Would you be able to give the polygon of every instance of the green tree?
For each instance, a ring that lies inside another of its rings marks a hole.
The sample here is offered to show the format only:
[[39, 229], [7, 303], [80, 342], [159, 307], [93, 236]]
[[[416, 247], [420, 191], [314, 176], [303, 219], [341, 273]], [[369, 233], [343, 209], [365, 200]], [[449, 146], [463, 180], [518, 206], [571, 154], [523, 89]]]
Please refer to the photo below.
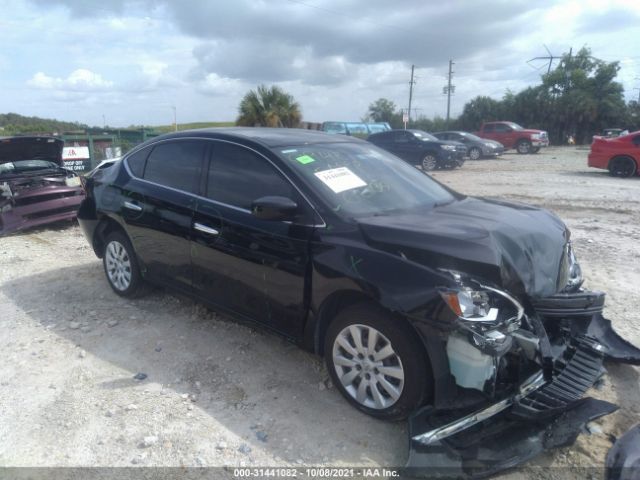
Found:
[[469, 131], [476, 131], [484, 121], [498, 120], [502, 120], [502, 106], [500, 101], [491, 98], [487, 96], [478, 96], [466, 104], [457, 122], [462, 129]]
[[236, 121], [237, 125], [246, 126], [281, 127], [296, 127], [300, 122], [302, 117], [299, 104], [294, 100], [293, 96], [285, 92], [277, 86], [272, 86], [269, 88], [264, 85], [259, 85], [256, 90], [250, 90], [243, 98], [239, 106], [239, 115]]
[[380, 98], [369, 105], [368, 116], [372, 121], [377, 122], [391, 122], [395, 119], [393, 118], [398, 115], [397, 108], [394, 102], [385, 98]]

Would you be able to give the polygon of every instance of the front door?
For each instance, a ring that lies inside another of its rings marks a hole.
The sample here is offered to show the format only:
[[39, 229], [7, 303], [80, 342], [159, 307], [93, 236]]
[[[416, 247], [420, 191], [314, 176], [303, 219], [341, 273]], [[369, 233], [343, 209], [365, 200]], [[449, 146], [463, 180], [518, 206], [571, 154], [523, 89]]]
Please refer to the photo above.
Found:
[[284, 196], [295, 200], [301, 207], [301, 218], [304, 217], [304, 206], [295, 189], [267, 158], [243, 146], [225, 142], [214, 142], [207, 177], [206, 196], [209, 200], [200, 199], [196, 208], [192, 245], [193, 279], [196, 292], [204, 299], [260, 322], [291, 336], [301, 335], [305, 309], [305, 279], [309, 265], [308, 240], [314, 228], [292, 222], [259, 220], [250, 213], [253, 200], [269, 195]]

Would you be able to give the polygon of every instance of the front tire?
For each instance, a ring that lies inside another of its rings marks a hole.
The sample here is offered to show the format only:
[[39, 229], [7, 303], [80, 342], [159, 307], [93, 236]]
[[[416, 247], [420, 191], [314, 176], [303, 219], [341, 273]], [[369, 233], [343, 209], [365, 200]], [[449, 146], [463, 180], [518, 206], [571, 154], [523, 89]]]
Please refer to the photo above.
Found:
[[423, 171], [430, 171], [434, 170], [437, 166], [437, 159], [435, 155], [429, 153], [429, 154], [425, 155], [421, 163]]
[[482, 154], [481, 150], [479, 148], [475, 147], [474, 147], [469, 150], [469, 156], [470, 160], [478, 160], [481, 158]]
[[633, 176], [637, 171], [637, 165], [633, 158], [624, 156], [622, 157], [614, 157], [609, 163], [608, 169], [611, 176], [617, 177], [626, 178]]
[[128, 238], [122, 232], [116, 231], [109, 234], [104, 242], [103, 261], [103, 265], [106, 277], [109, 284], [116, 294], [125, 297], [133, 297], [139, 295], [143, 290], [143, 281], [135, 252]]
[[526, 140], [520, 140], [517, 144], [517, 152], [520, 154], [527, 154], [531, 153], [532, 146], [530, 141]]
[[430, 398], [433, 386], [431, 368], [424, 351], [416, 335], [402, 319], [396, 319], [379, 308], [369, 304], [355, 304], [341, 311], [330, 325], [325, 338], [325, 359], [333, 382], [345, 398], [358, 409], [374, 417], [389, 420], [403, 419], [426, 402]]

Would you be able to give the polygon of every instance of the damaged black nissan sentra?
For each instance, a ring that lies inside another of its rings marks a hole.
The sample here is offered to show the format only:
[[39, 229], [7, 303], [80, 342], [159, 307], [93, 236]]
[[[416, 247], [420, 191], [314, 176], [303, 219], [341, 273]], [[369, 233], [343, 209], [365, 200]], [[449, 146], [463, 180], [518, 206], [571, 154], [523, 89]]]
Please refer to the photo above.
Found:
[[582, 274], [565, 224], [549, 211], [527, 205], [460, 195], [390, 154], [364, 141], [302, 130], [237, 128], [188, 131], [158, 137], [140, 146], [111, 166], [97, 171], [86, 180], [87, 197], [79, 210], [79, 221], [97, 256], [102, 258], [107, 279], [115, 292], [124, 296], [136, 295], [145, 282], [173, 287], [237, 317], [264, 324], [324, 356], [333, 382], [352, 406], [382, 419], [409, 418], [411, 437], [410, 468], [444, 468], [448, 474], [486, 474], [518, 464], [545, 449], [573, 442], [583, 423], [616, 410], [616, 405], [581, 397], [603, 375], [603, 358], [639, 363], [640, 352], [616, 335], [602, 315], [605, 294], [582, 289]]

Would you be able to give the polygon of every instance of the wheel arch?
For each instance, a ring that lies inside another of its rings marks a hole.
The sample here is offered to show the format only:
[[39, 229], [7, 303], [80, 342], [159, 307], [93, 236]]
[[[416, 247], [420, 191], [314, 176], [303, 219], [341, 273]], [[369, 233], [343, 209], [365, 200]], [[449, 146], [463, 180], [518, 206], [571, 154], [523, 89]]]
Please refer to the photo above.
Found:
[[104, 215], [100, 220], [94, 231], [92, 242], [92, 246], [95, 253], [98, 258], [103, 258], [104, 242], [108, 235], [115, 231], [120, 231], [130, 240], [129, 236], [123, 226], [117, 221], [108, 215]]
[[640, 161], [632, 156], [633, 155], [625, 154], [618, 154], [614, 155], [608, 160], [607, 165], [607, 169], [610, 170], [611, 168], [612, 162], [613, 162], [618, 159], [628, 159], [634, 162], [636, 166], [636, 170], [635, 174], [639, 174], [638, 173], [640, 169]]
[[314, 352], [324, 358], [324, 338], [331, 323], [336, 317], [340, 311], [352, 305], [360, 303], [367, 303], [385, 312], [395, 320], [404, 324], [410, 331], [418, 337], [424, 355], [429, 363], [431, 369], [433, 370], [432, 356], [429, 351], [423, 332], [412, 323], [409, 318], [398, 312], [394, 312], [366, 294], [360, 291], [352, 290], [342, 290], [333, 293], [323, 301], [315, 318], [315, 323], [313, 329], [313, 348]]

